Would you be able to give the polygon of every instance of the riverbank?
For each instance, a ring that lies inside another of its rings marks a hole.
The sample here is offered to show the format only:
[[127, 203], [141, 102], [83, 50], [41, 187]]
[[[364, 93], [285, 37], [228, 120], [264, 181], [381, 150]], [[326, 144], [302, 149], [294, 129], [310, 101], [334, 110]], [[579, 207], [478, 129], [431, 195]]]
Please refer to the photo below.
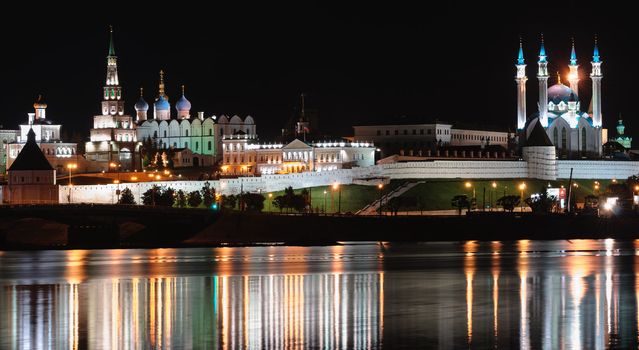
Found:
[[[506, 241], [524, 239], [551, 240], [556, 239], [601, 239], [605, 238], [632, 239], [639, 237], [639, 217], [623, 217], [601, 218], [593, 216], [537, 215], [529, 213], [477, 213], [461, 216], [400, 216], [396, 217], [350, 216], [281, 215], [238, 212], [226, 212], [219, 215], [210, 223], [188, 235], [183, 234], [191, 227], [167, 224], [175, 228], [173, 235], [162, 232], [162, 239], [153, 239], [154, 235], [137, 223], [123, 222], [115, 226], [116, 232], [87, 232], [94, 237], [69, 244], [68, 225], [58, 224], [51, 220], [35, 219], [20, 219], [5, 221], [0, 227], [0, 250], [36, 249], [135, 248], [226, 246], [277, 245], [326, 245], [335, 244], [339, 241], [382, 241], [401, 242], [478, 240], [491, 241]], [[106, 243], [94, 235], [115, 235], [116, 239]], [[144, 232], [144, 239], [136, 238], [136, 232]], [[182, 224], [188, 218], [181, 217]]]

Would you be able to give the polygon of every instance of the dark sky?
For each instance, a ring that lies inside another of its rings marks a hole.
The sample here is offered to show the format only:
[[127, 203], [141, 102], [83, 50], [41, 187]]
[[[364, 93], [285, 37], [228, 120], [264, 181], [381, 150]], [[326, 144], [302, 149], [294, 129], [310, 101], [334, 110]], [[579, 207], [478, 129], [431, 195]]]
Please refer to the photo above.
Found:
[[541, 4], [518, 2], [507, 6], [489, 2], [347, 2], [294, 2], [290, 3], [226, 1], [204, 5], [182, 1], [167, 5], [102, 2], [104, 7], [17, 9], [0, 23], [3, 58], [0, 89], [0, 124], [12, 128], [25, 121], [37, 93], [44, 93], [49, 106], [48, 117], [63, 123], [67, 129], [89, 132], [93, 115], [98, 112], [105, 71], [109, 23], [114, 25], [121, 84], [124, 88], [127, 112], [132, 113], [140, 85], [145, 86], [147, 102], [157, 95], [158, 70], [164, 69], [170, 102], [177, 100], [180, 84], [185, 84], [194, 113], [253, 115], [263, 140], [278, 133], [298, 102], [300, 91], [308, 94], [307, 106], [319, 110], [322, 128], [336, 135], [350, 134], [352, 125], [402, 116], [482, 123], [514, 128], [516, 118], [514, 67], [519, 34], [523, 36], [528, 67], [528, 112], [537, 110], [536, 56], [540, 31], [545, 35], [551, 71], [567, 72], [571, 36], [575, 36], [582, 80], [580, 93], [585, 109], [590, 100], [590, 65], [593, 35], [598, 32], [603, 63], [603, 99], [604, 127], [613, 128], [618, 114], [623, 113], [629, 132], [636, 135], [639, 127], [634, 110], [637, 91], [633, 85], [639, 76], [636, 21], [634, 11], [621, 5], [568, 1]]

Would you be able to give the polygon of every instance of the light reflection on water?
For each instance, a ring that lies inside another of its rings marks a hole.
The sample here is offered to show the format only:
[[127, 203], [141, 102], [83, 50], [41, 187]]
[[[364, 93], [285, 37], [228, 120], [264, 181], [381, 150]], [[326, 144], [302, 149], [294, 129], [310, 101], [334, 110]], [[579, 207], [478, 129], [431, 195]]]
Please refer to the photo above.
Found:
[[286, 349], [467, 348], [577, 349], [636, 348], [639, 334], [639, 265], [638, 242], [576, 240], [554, 241], [479, 242], [337, 246], [325, 247], [259, 247], [247, 248], [41, 251], [0, 253], [0, 348], [79, 349], [195, 348], [202, 349]]

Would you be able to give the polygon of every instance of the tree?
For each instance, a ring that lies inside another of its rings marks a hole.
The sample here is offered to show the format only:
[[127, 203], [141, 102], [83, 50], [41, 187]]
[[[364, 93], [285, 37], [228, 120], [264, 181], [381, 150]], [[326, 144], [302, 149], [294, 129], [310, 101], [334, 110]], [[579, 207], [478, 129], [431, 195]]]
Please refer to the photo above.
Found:
[[451, 203], [452, 206], [458, 209], [458, 214], [461, 215], [463, 207], [470, 211], [470, 206], [471, 204], [468, 199], [467, 195], [457, 195], [452, 198]]
[[186, 207], [187, 197], [186, 199], [186, 194], [183, 190], [179, 190], [177, 191], [176, 200], [176, 204], [179, 208], [183, 208]]
[[204, 185], [201, 191], [202, 195], [202, 199], [205, 207], [211, 207], [211, 206], [215, 200], [215, 189], [211, 187], [209, 182], [207, 180]]
[[544, 186], [540, 191], [538, 196], [524, 199], [524, 202], [531, 208], [532, 212], [537, 213], [548, 213], [552, 212], [556, 204], [556, 200], [555, 196], [548, 196], [547, 190]]
[[136, 204], [134, 197], [131, 190], [127, 187], [121, 191], [119, 202], [119, 204], [123, 204], [132, 205]]
[[170, 207], [172, 207], [175, 203], [176, 191], [172, 188], [167, 188], [162, 190], [159, 197], [160, 198], [159, 205]]
[[231, 209], [235, 209], [237, 204], [237, 197], [234, 195], [222, 195], [222, 205], [226, 208]]
[[193, 191], [188, 194], [188, 205], [191, 207], [198, 207], [200, 206], [202, 202], [202, 198], [200, 192], [198, 191]]
[[142, 195], [142, 203], [145, 205], [157, 205], [159, 200], [159, 196], [161, 193], [161, 189], [158, 185], [153, 185], [149, 190], [145, 191]]
[[243, 196], [243, 202], [246, 207], [246, 210], [251, 211], [262, 211], [264, 207], [264, 202], [265, 198], [262, 194], [256, 193], [245, 193]]
[[508, 211], [513, 212], [515, 207], [520, 203], [521, 198], [517, 195], [507, 195], [497, 199], [496, 203], [497, 205], [501, 205], [504, 209]]
[[279, 195], [281, 196], [276, 196], [273, 200], [272, 205], [280, 209], [280, 213], [281, 211], [282, 213], [283, 209], [287, 208], [285, 196]]

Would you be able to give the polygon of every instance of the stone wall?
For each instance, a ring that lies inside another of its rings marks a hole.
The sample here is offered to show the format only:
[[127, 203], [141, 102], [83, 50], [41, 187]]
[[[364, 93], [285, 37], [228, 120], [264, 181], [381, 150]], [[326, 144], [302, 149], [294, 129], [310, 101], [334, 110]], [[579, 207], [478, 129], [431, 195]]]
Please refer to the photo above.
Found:
[[573, 168], [573, 178], [578, 179], [591, 179], [595, 180], [600, 179], [625, 179], [633, 175], [639, 175], [639, 162], [633, 161], [615, 161], [593, 160], [557, 160], [558, 178], [569, 178], [570, 174], [570, 169]]
[[388, 176], [393, 179], [408, 179], [412, 178], [419, 179], [429, 178], [433, 179], [442, 178], [450, 179], [450, 178], [473, 179], [525, 178], [528, 177], [528, 166], [526, 161], [501, 161], [493, 160], [489, 161], [471, 160], [467, 161], [453, 160], [435, 160], [433, 161], [411, 162], [379, 165], [384, 176]]

